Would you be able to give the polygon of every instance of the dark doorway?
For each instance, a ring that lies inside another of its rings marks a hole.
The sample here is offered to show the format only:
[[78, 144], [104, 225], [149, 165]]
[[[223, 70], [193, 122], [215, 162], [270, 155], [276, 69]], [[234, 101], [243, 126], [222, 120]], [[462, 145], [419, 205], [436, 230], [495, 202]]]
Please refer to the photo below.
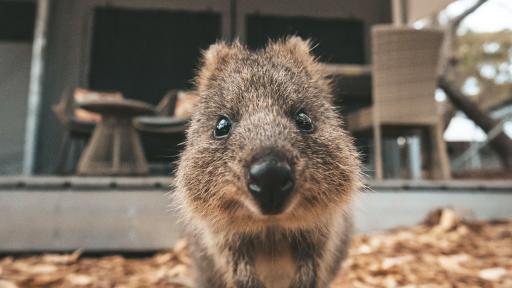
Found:
[[117, 90], [123, 92], [126, 98], [137, 99], [156, 104], [168, 90], [189, 88], [200, 56], [200, 50], [204, 49], [221, 37], [221, 14], [210, 12], [191, 12], [140, 10], [123, 9], [107, 7], [95, 9], [93, 42], [89, 80], [90, 88], [98, 90]]
[[290, 35], [296, 35], [306, 38], [311, 38], [316, 46], [314, 50], [314, 54], [320, 57], [320, 61], [335, 63], [341, 63], [364, 64], [364, 29], [362, 21], [354, 19], [337, 19], [302, 17], [291, 17], [271, 16], [254, 14], [247, 16], [247, 44], [252, 49], [264, 47], [269, 39], [278, 39]]
[[25, 42], [32, 42], [33, 38], [34, 25], [35, 21], [35, 3], [30, 2], [0, 1], [0, 41]]

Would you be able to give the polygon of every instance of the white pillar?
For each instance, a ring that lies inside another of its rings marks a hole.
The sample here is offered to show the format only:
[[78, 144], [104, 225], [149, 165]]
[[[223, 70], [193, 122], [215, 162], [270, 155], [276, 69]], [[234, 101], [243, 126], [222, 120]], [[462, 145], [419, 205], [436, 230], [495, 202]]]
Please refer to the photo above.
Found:
[[411, 179], [413, 179], [417, 180], [421, 179], [421, 165], [422, 167], [421, 158], [421, 146], [420, 138], [417, 136], [407, 137], [408, 158], [409, 162], [409, 166]]
[[39, 126], [38, 124], [40, 116], [44, 68], [44, 57], [45, 53], [48, 19], [50, 0], [38, 0], [34, 34], [30, 75], [26, 125], [25, 134], [25, 140], [23, 166], [23, 174], [28, 175], [32, 174], [34, 171], [38, 134]]

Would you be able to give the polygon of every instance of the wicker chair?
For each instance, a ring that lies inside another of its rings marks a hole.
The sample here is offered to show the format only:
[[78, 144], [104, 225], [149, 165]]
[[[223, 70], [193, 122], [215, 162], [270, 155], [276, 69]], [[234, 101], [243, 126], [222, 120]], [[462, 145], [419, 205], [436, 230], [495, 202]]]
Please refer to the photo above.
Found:
[[135, 127], [141, 136], [142, 142], [145, 152], [146, 159], [150, 162], [152, 173], [157, 173], [167, 175], [169, 171], [173, 171], [175, 166], [175, 162], [179, 157], [180, 153], [184, 147], [186, 129], [188, 128], [190, 118], [186, 115], [176, 115], [175, 113], [179, 106], [179, 95], [186, 91], [174, 90], [170, 90], [164, 97], [157, 107], [157, 116], [151, 116], [137, 117], [133, 123]]
[[386, 134], [405, 136], [411, 133], [419, 133], [422, 138], [423, 157], [431, 178], [446, 179], [450, 177], [448, 159], [445, 144], [442, 138], [442, 128], [438, 114], [434, 95], [436, 87], [436, 72], [440, 49], [442, 42], [442, 32], [435, 30], [417, 30], [410, 28], [385, 25], [377, 25], [372, 30], [372, 52], [373, 62], [372, 69], [373, 103], [371, 107], [360, 110], [347, 116], [347, 128], [354, 133], [373, 131], [375, 174], [376, 179], [383, 179], [382, 156], [382, 136]]
[[65, 89], [59, 102], [51, 107], [57, 119], [64, 129], [63, 138], [60, 145], [59, 152], [55, 169], [55, 174], [64, 175], [75, 174], [78, 160], [88, 141], [97, 122], [89, 119], [82, 119], [76, 115], [75, 111], [76, 107], [71, 89]]

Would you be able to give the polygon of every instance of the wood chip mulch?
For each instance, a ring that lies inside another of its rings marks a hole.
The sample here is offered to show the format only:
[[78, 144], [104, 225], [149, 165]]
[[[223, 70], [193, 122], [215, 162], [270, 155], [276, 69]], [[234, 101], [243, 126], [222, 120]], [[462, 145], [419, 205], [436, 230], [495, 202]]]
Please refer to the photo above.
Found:
[[[419, 287], [426, 288], [449, 287], [512, 287], [512, 220], [494, 221], [463, 220], [453, 210], [440, 209], [431, 213], [421, 225], [370, 235], [358, 235], [354, 239], [350, 254], [332, 288], [349, 287]], [[179, 242], [173, 250], [160, 253], [152, 257], [135, 259], [118, 256], [110, 256], [98, 258], [80, 257], [80, 252], [62, 255], [50, 254], [19, 258], [7, 257], [0, 259], [0, 288], [33, 287], [111, 287], [122, 288], [145, 287], [161, 287], [180, 288], [191, 287], [190, 259], [187, 254], [187, 246], [185, 242]]]

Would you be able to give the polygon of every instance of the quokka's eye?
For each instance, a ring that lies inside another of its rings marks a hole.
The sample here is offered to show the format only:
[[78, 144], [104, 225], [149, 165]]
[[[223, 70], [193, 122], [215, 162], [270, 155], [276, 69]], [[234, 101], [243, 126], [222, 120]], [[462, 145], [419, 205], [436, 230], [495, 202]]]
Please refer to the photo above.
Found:
[[228, 116], [221, 116], [217, 121], [213, 134], [216, 139], [222, 139], [228, 136], [230, 131], [232, 127], [232, 123]]
[[304, 132], [312, 132], [314, 128], [311, 118], [303, 111], [300, 111], [296, 113], [295, 118], [295, 123], [298, 129]]

